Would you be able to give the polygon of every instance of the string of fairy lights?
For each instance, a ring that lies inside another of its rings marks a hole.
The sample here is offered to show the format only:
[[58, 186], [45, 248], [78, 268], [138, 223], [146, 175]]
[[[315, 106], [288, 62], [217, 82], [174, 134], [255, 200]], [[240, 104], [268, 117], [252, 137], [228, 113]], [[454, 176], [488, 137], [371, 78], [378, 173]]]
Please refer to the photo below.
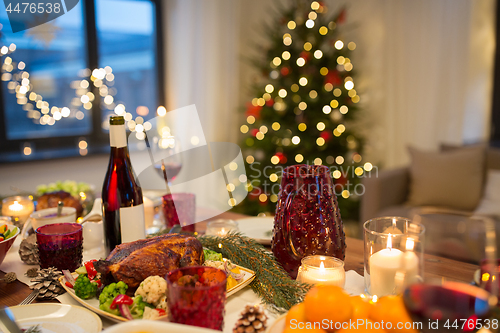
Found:
[[[8, 46], [1, 46], [0, 51], [0, 56], [3, 57], [0, 79], [7, 82], [7, 90], [16, 96], [17, 103], [26, 111], [26, 116], [36, 124], [44, 126], [52, 126], [57, 122], [65, 118], [75, 118], [82, 121], [86, 115], [82, 110], [92, 110], [96, 97], [92, 91], [97, 88], [102, 107], [110, 113], [124, 116], [127, 128], [135, 133], [138, 140], [145, 140], [145, 131], [149, 131], [152, 127], [151, 122], [145, 121], [143, 117], [149, 114], [149, 109], [145, 106], [139, 106], [136, 110], [137, 115], [134, 119], [133, 114], [126, 111], [125, 104], [115, 102], [117, 91], [113, 86], [115, 78], [112, 68], [108, 66], [91, 70], [87, 68], [78, 72], [79, 79], [71, 81], [70, 86], [75, 92], [75, 96], [71, 101], [69, 106], [51, 106], [42, 95], [36, 92], [29, 71], [25, 69], [26, 65], [23, 61], [15, 62], [11, 56], [18, 47], [13, 42]], [[78, 143], [79, 153], [83, 156], [88, 153], [88, 142], [84, 139], [80, 139]], [[31, 155], [33, 148], [30, 143], [26, 141], [22, 150], [24, 155]], [[165, 116], [167, 112], [164, 106], [159, 106], [156, 111], [158, 116]], [[101, 125], [103, 129], [109, 129], [109, 123], [106, 116]], [[171, 135], [169, 128], [161, 133], [165, 137]]]
[[[288, 107], [284, 100], [289, 94], [293, 94], [292, 101], [298, 106], [293, 110], [297, 116], [309, 107], [296, 93], [302, 88], [308, 89], [309, 79], [305, 76], [301, 76], [298, 81], [292, 84], [288, 90], [282, 87], [278, 88], [271, 83], [266, 84], [263, 95], [252, 99], [251, 104], [255, 107], [271, 106], [276, 112], [284, 112]], [[256, 117], [249, 114], [246, 118], [246, 124], [241, 125], [240, 132], [245, 134], [251, 131], [256, 140], [262, 140], [268, 135], [272, 135], [276, 132], [286, 130], [285, 137], [276, 139], [282, 146], [298, 145], [302, 142], [300, 134], [293, 135], [291, 129], [285, 129], [280, 122], [272, 122], [270, 130], [265, 124], [255, 129], [251, 130], [252, 125], [256, 123]], [[329, 104], [325, 104], [320, 111], [330, 116], [332, 120], [338, 124], [332, 131], [333, 136], [340, 137], [346, 132], [346, 124], [342, 122], [343, 116], [349, 112], [349, 106], [340, 104], [337, 98], [341, 96], [343, 92], [341, 88], [334, 88], [333, 83], [327, 82], [322, 86], [324, 90], [332, 93], [333, 97]], [[319, 29], [319, 34], [324, 35], [336, 28], [336, 23], [332, 21], [326, 26], [317, 27], [315, 19], [324, 11], [324, 7], [318, 2], [314, 0], [311, 4], [311, 10], [303, 24], [309, 29]], [[281, 75], [286, 75], [290, 72], [288, 67], [283, 65], [288, 61], [292, 61], [290, 52], [286, 50], [279, 55], [273, 58], [269, 65], [271, 70], [269, 76], [271, 80], [276, 80]], [[350, 76], [345, 76], [343, 85], [352, 103], [360, 103], [360, 97], [355, 89], [354, 79]], [[351, 72], [354, 66], [349, 58], [339, 55], [336, 60], [337, 64], [335, 70], [339, 72]], [[318, 136], [315, 141], [317, 146], [322, 148], [326, 143], [325, 134], [326, 126], [324, 122], [319, 121], [314, 125], [318, 131]], [[291, 46], [293, 42], [291, 31], [297, 28], [298, 23], [291, 19], [286, 25], [290, 32], [285, 32], [282, 37], [284, 46]], [[303, 44], [303, 50], [311, 53], [315, 59], [321, 59], [324, 55], [323, 51], [318, 48], [313, 51], [315, 45], [308, 41]], [[346, 47], [351, 51], [356, 50], [356, 45], [353, 41], [346, 44], [340, 38], [332, 44], [338, 51]], [[360, 176], [372, 170], [373, 166], [369, 161], [354, 168], [355, 175]], [[269, 160], [274, 165], [284, 164], [288, 161], [282, 153], [276, 152]], [[342, 155], [325, 157], [327, 163], [341, 165], [345, 162], [346, 158]], [[278, 196], [274, 194], [261, 193], [258, 198], [262, 202], [270, 201], [277, 202]], [[348, 135], [346, 139], [348, 148], [352, 151], [357, 148], [357, 142], [354, 136]], [[303, 67], [309, 61], [300, 53], [295, 62], [298, 67]], [[362, 157], [359, 153], [353, 152], [350, 157], [354, 163], [361, 163]], [[305, 132], [308, 125], [303, 121], [296, 125], [299, 132]], [[296, 163], [304, 163], [304, 156], [299, 153], [293, 157]], [[328, 75], [330, 71], [327, 67], [320, 67], [319, 74], [324, 77]], [[249, 164], [255, 163], [256, 159], [254, 155], [248, 154], [245, 161]], [[318, 92], [312, 89], [307, 93], [312, 100], [318, 97]], [[342, 172], [335, 169], [332, 173], [333, 178], [338, 179], [342, 177]], [[253, 137], [248, 137], [245, 142], [248, 147], [253, 146], [255, 142]], [[269, 175], [270, 182], [277, 182], [279, 178], [275, 172]], [[322, 158], [317, 157], [312, 161], [316, 165], [323, 164]], [[346, 189], [340, 194], [347, 199], [352, 194]], [[250, 193], [254, 187], [249, 181], [246, 188]]]

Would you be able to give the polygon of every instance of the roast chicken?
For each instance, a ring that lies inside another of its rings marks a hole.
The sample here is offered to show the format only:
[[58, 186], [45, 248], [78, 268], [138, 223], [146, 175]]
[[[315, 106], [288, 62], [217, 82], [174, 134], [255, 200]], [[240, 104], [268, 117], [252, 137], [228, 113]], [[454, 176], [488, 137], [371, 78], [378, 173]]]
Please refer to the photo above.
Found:
[[204, 258], [203, 247], [199, 240], [194, 237], [180, 234], [166, 234], [147, 239], [143, 239], [119, 245], [111, 252], [105, 260], [100, 260], [94, 263], [96, 270], [100, 273], [106, 283], [117, 281], [123, 281], [131, 288], [137, 288], [142, 281], [148, 277], [156, 275], [163, 277], [171, 271], [181, 267], [201, 265], [204, 263]]

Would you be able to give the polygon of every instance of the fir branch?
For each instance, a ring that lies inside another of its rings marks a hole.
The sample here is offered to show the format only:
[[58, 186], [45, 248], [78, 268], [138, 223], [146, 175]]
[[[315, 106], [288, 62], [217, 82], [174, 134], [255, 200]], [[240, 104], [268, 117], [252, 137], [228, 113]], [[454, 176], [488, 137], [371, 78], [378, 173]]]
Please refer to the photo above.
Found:
[[279, 312], [283, 312], [289, 309], [294, 305], [302, 301], [306, 293], [310, 289], [311, 285], [297, 282], [290, 277], [276, 260], [273, 254], [254, 240], [248, 237], [243, 236], [239, 233], [235, 232], [231, 232], [223, 237], [205, 235], [198, 238], [204, 247], [222, 253], [223, 257], [238, 265], [242, 266], [255, 271], [256, 277], [251, 286], [255, 293], [256, 292], [265, 304], [270, 305]]

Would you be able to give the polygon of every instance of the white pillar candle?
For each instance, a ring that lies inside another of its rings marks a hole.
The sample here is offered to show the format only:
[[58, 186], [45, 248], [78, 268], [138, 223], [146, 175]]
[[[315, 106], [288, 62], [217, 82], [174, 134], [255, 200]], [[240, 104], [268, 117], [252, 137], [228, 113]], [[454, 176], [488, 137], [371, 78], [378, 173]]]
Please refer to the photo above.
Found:
[[395, 278], [396, 274], [401, 267], [403, 256], [403, 252], [397, 249], [392, 248], [391, 236], [389, 233], [387, 248], [375, 253], [369, 258], [370, 276], [370, 294], [379, 296], [389, 295], [393, 293], [396, 287]]
[[343, 262], [339, 259], [331, 257], [321, 256], [311, 256], [303, 259], [297, 277], [297, 281], [305, 283], [314, 284], [335, 285], [343, 288], [345, 284], [345, 271]]
[[419, 264], [419, 260], [417, 256], [413, 251], [414, 247], [414, 242], [412, 238], [408, 238], [406, 242], [406, 251], [404, 254], [403, 261], [405, 273], [405, 284], [406, 286], [415, 282], [418, 278]]

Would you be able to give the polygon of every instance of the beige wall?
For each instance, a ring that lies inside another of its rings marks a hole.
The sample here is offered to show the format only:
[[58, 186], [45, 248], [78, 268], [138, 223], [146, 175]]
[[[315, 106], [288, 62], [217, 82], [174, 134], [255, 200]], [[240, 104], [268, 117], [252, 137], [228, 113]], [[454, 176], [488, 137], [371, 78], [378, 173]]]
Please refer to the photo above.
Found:
[[9, 187], [14, 186], [25, 191], [35, 191], [37, 185], [58, 181], [71, 180], [86, 182], [95, 186], [96, 191], [100, 192], [103, 180], [106, 172], [109, 156], [105, 155], [99, 155], [97, 156], [91, 156], [51, 160], [37, 161], [0, 165], [0, 196], [15, 194], [17, 193]]

